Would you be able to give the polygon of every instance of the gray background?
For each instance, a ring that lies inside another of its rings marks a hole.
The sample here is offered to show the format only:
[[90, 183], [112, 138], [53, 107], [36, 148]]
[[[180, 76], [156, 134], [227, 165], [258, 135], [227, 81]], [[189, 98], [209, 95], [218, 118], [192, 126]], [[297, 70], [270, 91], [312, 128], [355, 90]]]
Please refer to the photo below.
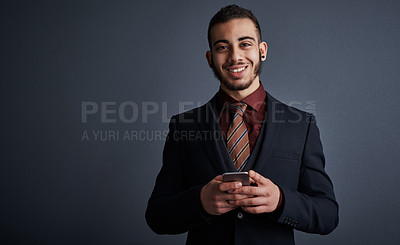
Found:
[[[0, 7], [1, 31], [1, 99], [0, 244], [182, 244], [186, 236], [157, 236], [147, 227], [144, 217], [145, 207], [161, 164], [161, 156], [164, 140], [150, 136], [155, 132], [165, 132], [171, 115], [205, 102], [213, 96], [219, 86], [206, 63], [205, 54], [207, 47], [206, 33], [209, 20], [228, 1], [126, 1], [2, 1]], [[400, 240], [399, 226], [400, 212], [398, 207], [400, 198], [398, 178], [400, 172], [398, 143], [400, 114], [398, 109], [400, 84], [400, 3], [395, 1], [259, 1], [232, 1], [253, 11], [261, 24], [264, 39], [270, 46], [261, 78], [266, 89], [280, 100], [316, 114], [327, 160], [327, 170], [333, 180], [340, 209], [340, 223], [338, 228], [327, 237], [296, 232], [297, 244], [397, 244]], [[114, 102], [117, 113], [107, 116], [116, 119], [115, 123], [102, 122], [100, 112], [89, 116], [86, 124], [81, 121], [81, 104], [90, 100], [100, 106], [102, 102]], [[131, 140], [81, 140], [85, 130], [122, 132], [126, 130], [149, 133], [149, 137]], [[124, 123], [117, 112], [120, 104], [131, 100], [139, 106], [135, 123]], [[144, 101], [166, 106], [146, 118], [142, 116]]]

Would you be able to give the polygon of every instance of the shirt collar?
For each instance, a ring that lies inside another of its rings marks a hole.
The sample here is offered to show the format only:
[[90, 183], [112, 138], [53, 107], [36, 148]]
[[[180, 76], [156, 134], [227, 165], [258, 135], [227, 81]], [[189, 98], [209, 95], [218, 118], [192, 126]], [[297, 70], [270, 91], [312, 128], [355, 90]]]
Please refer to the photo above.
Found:
[[[245, 103], [253, 109], [253, 110], [258, 111], [263, 103], [265, 102], [266, 94], [266, 93], [262, 84], [260, 80], [260, 86], [257, 88], [258, 89], [240, 101]], [[229, 104], [231, 104], [237, 101], [220, 88], [217, 94], [217, 104], [219, 111], [221, 111], [223, 107]]]

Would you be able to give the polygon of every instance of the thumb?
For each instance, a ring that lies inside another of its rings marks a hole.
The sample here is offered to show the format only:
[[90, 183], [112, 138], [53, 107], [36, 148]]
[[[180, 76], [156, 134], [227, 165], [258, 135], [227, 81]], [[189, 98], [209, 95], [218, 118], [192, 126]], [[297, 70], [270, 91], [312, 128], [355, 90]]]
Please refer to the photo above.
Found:
[[266, 178], [261, 175], [258, 173], [252, 170], [250, 170], [249, 173], [250, 178], [254, 180], [256, 184], [264, 184], [265, 186], [266, 182]]
[[213, 179], [216, 181], [222, 182], [222, 175], [218, 175]]

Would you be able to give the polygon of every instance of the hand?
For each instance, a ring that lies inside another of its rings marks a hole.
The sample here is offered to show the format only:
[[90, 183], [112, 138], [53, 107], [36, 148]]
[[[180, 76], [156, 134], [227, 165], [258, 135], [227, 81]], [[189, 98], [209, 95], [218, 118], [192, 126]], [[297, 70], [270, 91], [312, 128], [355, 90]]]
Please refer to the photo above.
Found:
[[249, 197], [247, 195], [237, 194], [231, 194], [236, 190], [242, 186], [242, 182], [222, 182], [222, 175], [218, 175], [201, 189], [200, 196], [201, 203], [204, 210], [209, 214], [214, 215], [218, 215], [223, 214], [237, 208], [239, 206], [235, 204], [230, 204], [229, 201], [234, 201]]
[[241, 207], [246, 212], [255, 214], [262, 213], [269, 213], [275, 211], [279, 202], [280, 195], [280, 191], [279, 187], [270, 180], [266, 178], [254, 171], [250, 169], [249, 174], [252, 183], [256, 184], [256, 186], [243, 186], [240, 188], [233, 191], [232, 193], [239, 194], [243, 194], [248, 197], [240, 200], [235, 200], [228, 202], [232, 205], [237, 205]]

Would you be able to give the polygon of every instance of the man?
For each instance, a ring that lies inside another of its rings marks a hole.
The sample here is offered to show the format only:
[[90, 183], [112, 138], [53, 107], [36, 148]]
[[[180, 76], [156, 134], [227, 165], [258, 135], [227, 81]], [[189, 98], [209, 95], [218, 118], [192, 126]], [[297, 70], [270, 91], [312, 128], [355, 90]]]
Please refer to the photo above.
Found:
[[[208, 35], [210, 49], [206, 54], [207, 61], [221, 84], [218, 93], [204, 106], [172, 117], [163, 155], [163, 163], [146, 211], [146, 219], [152, 230], [159, 234], [175, 234], [188, 232], [187, 244], [294, 244], [293, 229], [313, 233], [328, 234], [338, 225], [338, 205], [335, 198], [331, 181], [324, 169], [325, 161], [314, 116], [288, 106], [278, 101], [265, 92], [259, 78], [261, 70], [261, 62], [267, 58], [267, 44], [261, 41], [261, 32], [257, 19], [250, 11], [232, 4], [220, 10], [210, 21]], [[240, 181], [223, 182], [221, 174], [234, 171], [248, 171], [252, 185], [244, 186]]]

